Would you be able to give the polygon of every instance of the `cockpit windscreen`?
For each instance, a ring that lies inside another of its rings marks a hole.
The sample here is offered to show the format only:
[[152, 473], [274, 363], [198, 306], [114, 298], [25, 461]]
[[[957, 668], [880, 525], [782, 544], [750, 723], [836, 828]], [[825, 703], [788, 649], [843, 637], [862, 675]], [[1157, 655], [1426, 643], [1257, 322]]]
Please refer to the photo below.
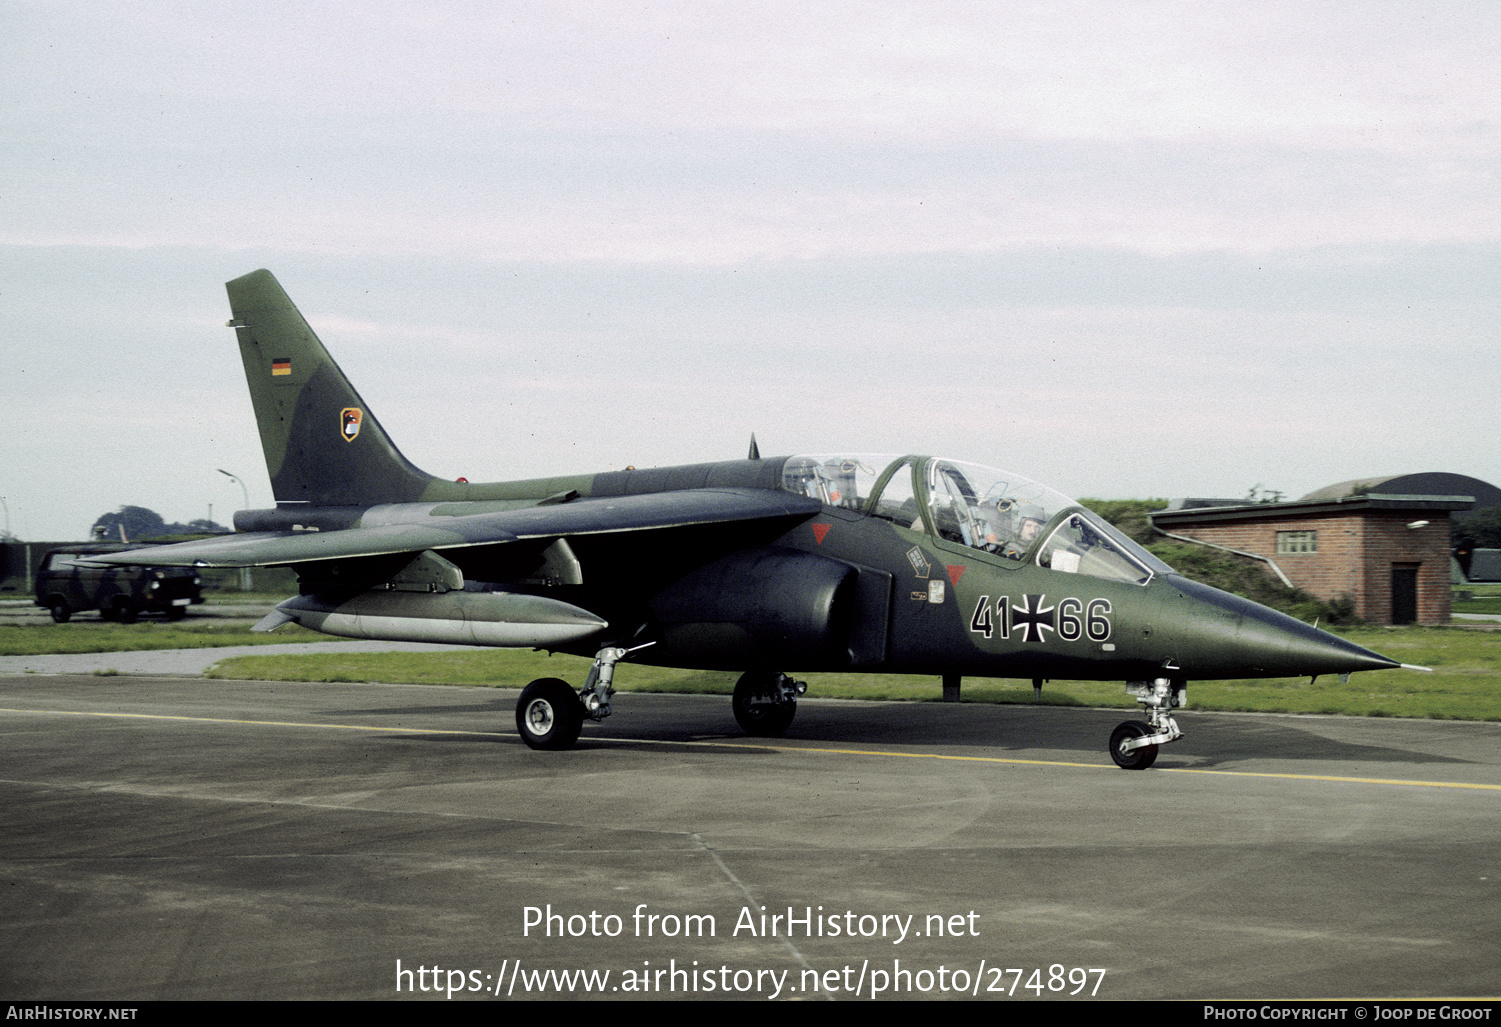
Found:
[[[1096, 515], [1051, 488], [1020, 475], [976, 464], [943, 459], [848, 454], [844, 455], [804, 455], [790, 458], [783, 468], [783, 488], [833, 506], [862, 511], [919, 531], [931, 529], [939, 538], [1020, 562], [1032, 559], [1046, 569], [1145, 584], [1155, 574], [1172, 570]], [[919, 465], [923, 496], [913, 489], [913, 465]]]

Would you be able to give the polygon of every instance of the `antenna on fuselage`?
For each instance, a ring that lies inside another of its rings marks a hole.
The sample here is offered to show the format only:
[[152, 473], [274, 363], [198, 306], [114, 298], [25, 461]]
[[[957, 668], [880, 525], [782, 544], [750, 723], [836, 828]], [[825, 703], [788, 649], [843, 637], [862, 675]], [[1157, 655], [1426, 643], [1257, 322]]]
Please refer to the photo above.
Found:
[[760, 460], [759, 448], [755, 436], [753, 432], [750, 439], [748, 455], [747, 459], [752, 460]]

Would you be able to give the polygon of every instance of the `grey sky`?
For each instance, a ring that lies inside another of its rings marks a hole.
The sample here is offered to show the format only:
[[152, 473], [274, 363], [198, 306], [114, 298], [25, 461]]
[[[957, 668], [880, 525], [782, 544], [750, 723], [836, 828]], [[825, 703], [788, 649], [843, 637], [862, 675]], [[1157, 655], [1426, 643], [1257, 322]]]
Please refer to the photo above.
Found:
[[1376, 4], [178, 4], [14, 3], [0, 13], [0, 402], [9, 414], [0, 485], [18, 536], [77, 537], [98, 514], [130, 502], [179, 521], [238, 508], [241, 493], [216, 467], [245, 476], [254, 506], [271, 503], [221, 283], [262, 265], [274, 271], [411, 460], [430, 472], [481, 480], [738, 457], [754, 429], [766, 454], [838, 448], [934, 452], [1015, 469], [1077, 496], [1241, 495], [1258, 482], [1294, 495], [1356, 476], [1440, 469], [1501, 481], [1493, 430], [1501, 353], [1501, 159], [1501, 7], [1469, 3]]

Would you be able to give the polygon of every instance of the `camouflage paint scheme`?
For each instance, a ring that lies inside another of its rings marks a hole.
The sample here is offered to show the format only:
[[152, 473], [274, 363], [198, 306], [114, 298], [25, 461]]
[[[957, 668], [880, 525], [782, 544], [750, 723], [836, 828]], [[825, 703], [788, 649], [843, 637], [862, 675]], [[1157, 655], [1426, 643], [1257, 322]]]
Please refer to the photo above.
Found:
[[[1129, 743], [1130, 736], [1170, 741], [1165, 709], [1181, 702], [1185, 681], [1233, 677], [1314, 675], [1396, 667], [1395, 662], [1257, 604], [1188, 580], [1071, 501], [1020, 476], [928, 457], [796, 456], [744, 460], [484, 484], [438, 480], [407, 462], [269, 271], [260, 270], [227, 283], [230, 305], [277, 506], [236, 515], [238, 535], [155, 549], [152, 564], [221, 567], [291, 565], [298, 573], [302, 595], [281, 605], [278, 617], [341, 635], [542, 647], [597, 657], [584, 716], [608, 712], [609, 677], [627, 650], [639, 661], [671, 666], [747, 671], [736, 697], [736, 714], [751, 731], [774, 734], [790, 722], [797, 692], [784, 671], [849, 670], [958, 676], [1115, 680], [1158, 688], [1152, 725], [1136, 724], [1112, 750], [1121, 766], [1148, 765], [1157, 743]], [[544, 729], [521, 734], [538, 748], [566, 748], [575, 712], [555, 681], [533, 712]], [[1005, 533], [1026, 515], [1036, 536]]]

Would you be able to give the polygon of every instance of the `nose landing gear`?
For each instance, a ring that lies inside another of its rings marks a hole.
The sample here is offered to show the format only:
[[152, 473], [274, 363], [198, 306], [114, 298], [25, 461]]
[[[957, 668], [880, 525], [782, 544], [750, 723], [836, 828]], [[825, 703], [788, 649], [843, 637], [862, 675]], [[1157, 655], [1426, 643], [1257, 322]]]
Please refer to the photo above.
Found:
[[1181, 737], [1182, 732], [1169, 712], [1170, 708], [1186, 706], [1186, 682], [1163, 677], [1150, 682], [1128, 683], [1127, 690], [1145, 707], [1150, 723], [1127, 720], [1116, 727], [1110, 738], [1109, 753], [1118, 767], [1129, 770], [1147, 769], [1155, 762], [1160, 746]]

